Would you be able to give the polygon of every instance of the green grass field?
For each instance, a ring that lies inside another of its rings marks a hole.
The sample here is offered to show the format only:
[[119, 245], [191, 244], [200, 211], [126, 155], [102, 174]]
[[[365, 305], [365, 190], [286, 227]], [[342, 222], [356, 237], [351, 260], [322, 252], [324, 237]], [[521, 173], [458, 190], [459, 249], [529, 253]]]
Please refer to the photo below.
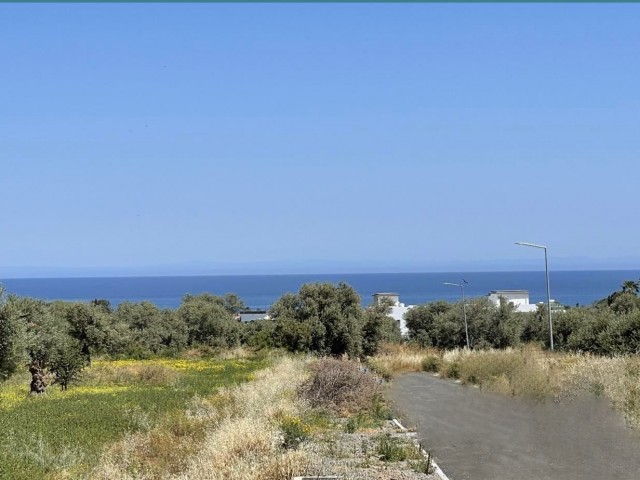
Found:
[[166, 422], [183, 414], [190, 400], [196, 396], [207, 396], [219, 388], [247, 381], [252, 378], [252, 372], [268, 365], [266, 360], [161, 359], [155, 360], [98, 361], [85, 371], [82, 381], [64, 393], [57, 387], [49, 387], [47, 394], [39, 397], [28, 397], [29, 374], [18, 374], [0, 386], [0, 479], [15, 480], [39, 478], [88, 478], [92, 467], [97, 463], [105, 447], [131, 433], [149, 430], [161, 422]]

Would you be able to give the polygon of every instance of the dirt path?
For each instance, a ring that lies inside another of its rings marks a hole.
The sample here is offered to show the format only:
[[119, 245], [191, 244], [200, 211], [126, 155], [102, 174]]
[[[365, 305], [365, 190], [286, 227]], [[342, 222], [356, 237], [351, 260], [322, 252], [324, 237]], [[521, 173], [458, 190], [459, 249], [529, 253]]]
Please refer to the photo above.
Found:
[[451, 480], [515, 480], [528, 479], [589, 480], [614, 479], [637, 480], [640, 476], [640, 434], [630, 431], [625, 425], [621, 415], [611, 409], [606, 400], [588, 397], [557, 403], [550, 401], [540, 404], [524, 399], [483, 392], [472, 386], [464, 386], [423, 373], [411, 373], [395, 379], [389, 393], [399, 412], [405, 415], [405, 425], [415, 425], [426, 448], [431, 450], [439, 464]]

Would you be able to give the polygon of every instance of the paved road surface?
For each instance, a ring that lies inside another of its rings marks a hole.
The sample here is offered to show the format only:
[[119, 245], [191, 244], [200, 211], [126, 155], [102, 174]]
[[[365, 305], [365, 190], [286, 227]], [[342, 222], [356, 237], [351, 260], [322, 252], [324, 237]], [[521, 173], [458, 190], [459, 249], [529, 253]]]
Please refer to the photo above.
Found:
[[626, 428], [621, 415], [611, 409], [607, 401], [589, 396], [557, 403], [550, 401], [540, 404], [530, 400], [483, 392], [472, 386], [464, 386], [423, 373], [414, 373], [401, 376], [394, 380], [390, 392], [391, 397], [400, 413], [404, 415], [405, 426], [416, 426], [425, 448], [431, 450], [442, 469], [453, 480], [521, 480], [525, 479], [590, 480], [615, 479], [640, 480], [640, 434]]

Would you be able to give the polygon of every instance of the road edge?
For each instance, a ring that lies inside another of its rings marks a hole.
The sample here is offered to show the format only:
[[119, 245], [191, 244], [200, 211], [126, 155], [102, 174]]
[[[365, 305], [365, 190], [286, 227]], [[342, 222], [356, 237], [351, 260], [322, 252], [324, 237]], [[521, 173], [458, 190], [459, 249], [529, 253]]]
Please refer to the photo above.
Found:
[[[449, 478], [442, 470], [431, 456], [431, 464], [433, 468], [435, 473], [443, 480], [450, 480]], [[399, 429], [404, 432], [408, 432], [408, 429], [402, 425], [400, 421], [395, 418], [391, 419]], [[427, 457], [429, 454], [424, 449], [420, 447], [421, 452], [423, 456]]]

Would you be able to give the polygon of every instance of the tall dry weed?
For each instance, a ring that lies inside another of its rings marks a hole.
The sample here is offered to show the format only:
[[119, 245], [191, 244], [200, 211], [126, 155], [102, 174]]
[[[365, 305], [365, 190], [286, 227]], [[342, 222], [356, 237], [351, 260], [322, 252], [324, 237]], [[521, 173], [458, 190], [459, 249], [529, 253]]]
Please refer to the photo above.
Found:
[[489, 390], [516, 395], [528, 396], [541, 400], [554, 391], [553, 387], [549, 381], [550, 379], [537, 351], [528, 349], [505, 349], [501, 350], [460, 351], [455, 355], [444, 355], [444, 370], [448, 369], [447, 365], [456, 364], [457, 376], [463, 383], [472, 383]]
[[629, 424], [636, 428], [640, 428], [640, 356], [636, 355], [613, 357], [599, 357], [592, 354], [571, 355], [571, 360], [563, 373], [563, 388], [560, 392], [565, 395], [574, 395], [584, 391], [588, 391], [607, 398], [612, 402], [613, 406], [623, 412]]
[[435, 349], [428, 349], [406, 344], [398, 344], [388, 343], [381, 346], [377, 355], [369, 359], [367, 363], [378, 373], [388, 380], [394, 375], [403, 373], [420, 371], [422, 368], [422, 362], [426, 356], [433, 355], [439, 355]]

